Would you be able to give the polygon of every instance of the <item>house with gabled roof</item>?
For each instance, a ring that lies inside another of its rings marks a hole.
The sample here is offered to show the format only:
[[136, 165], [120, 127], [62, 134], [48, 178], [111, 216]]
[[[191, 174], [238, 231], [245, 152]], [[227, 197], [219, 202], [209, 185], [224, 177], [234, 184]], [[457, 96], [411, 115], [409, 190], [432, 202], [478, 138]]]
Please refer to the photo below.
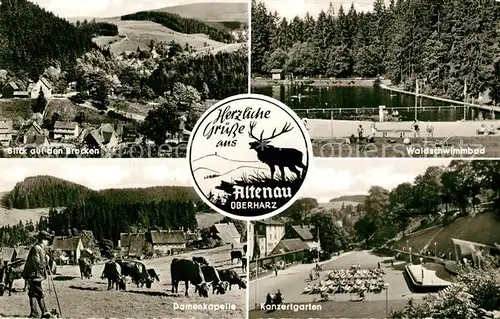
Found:
[[157, 231], [151, 231], [150, 233], [153, 250], [157, 250], [162, 252], [164, 254], [173, 254], [177, 250], [186, 248], [187, 239], [183, 230], [161, 230]]
[[240, 244], [241, 242], [241, 235], [237, 230], [233, 223], [215, 223], [211, 228], [211, 232], [213, 236], [218, 238], [223, 242], [226, 244]]
[[42, 129], [40, 125], [35, 121], [33, 121], [28, 125], [30, 126], [25, 127], [23, 135], [23, 144], [47, 145], [49, 144], [48, 139], [49, 134], [48, 130]]
[[20, 81], [8, 81], [1, 89], [2, 98], [29, 98], [29, 94], [26, 89], [26, 86]]
[[300, 239], [298, 238], [294, 238], [290, 239], [282, 239], [270, 253], [269, 255], [277, 255], [294, 252], [300, 252], [307, 251], [309, 250], [309, 246]]
[[121, 134], [123, 134], [123, 125], [115, 125], [108, 123], [103, 123], [99, 128], [95, 129], [87, 129], [83, 130], [80, 137], [83, 142], [90, 148], [99, 149], [105, 152], [110, 151], [116, 148], [121, 140]]
[[39, 97], [40, 91], [43, 91], [44, 95], [45, 98], [49, 98], [52, 97], [53, 85], [43, 76], [39, 78], [39, 79], [30, 89], [30, 95], [32, 99], [35, 99]]
[[79, 131], [79, 127], [77, 122], [57, 121], [56, 121], [54, 125], [54, 139], [58, 140], [63, 139], [68, 139], [77, 138], [78, 136]]
[[320, 250], [320, 243], [316, 240], [315, 240], [317, 236], [313, 235], [314, 228], [309, 225], [294, 225], [290, 226], [286, 234], [286, 238], [289, 239], [294, 238], [298, 238], [308, 245], [309, 249]]
[[6, 147], [10, 146], [11, 140], [12, 142], [13, 128], [13, 121], [11, 120], [0, 120], [0, 146]]
[[84, 248], [83, 243], [80, 236], [69, 237], [63, 236], [55, 236], [53, 241], [49, 248], [52, 252], [56, 251], [60, 251], [63, 255], [70, 258], [73, 263], [76, 263], [80, 257], [81, 252]]
[[146, 233], [120, 233], [120, 244], [121, 252], [124, 257], [130, 257], [134, 258], [143, 259], [144, 257], [144, 248], [146, 244]]

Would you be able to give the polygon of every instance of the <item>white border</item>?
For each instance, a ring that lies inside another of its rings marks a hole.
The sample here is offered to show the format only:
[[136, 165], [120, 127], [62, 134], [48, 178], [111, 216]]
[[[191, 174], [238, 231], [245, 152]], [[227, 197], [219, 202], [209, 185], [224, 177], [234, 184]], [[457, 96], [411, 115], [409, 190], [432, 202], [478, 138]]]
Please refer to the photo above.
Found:
[[[193, 129], [188, 142], [187, 155], [188, 164], [190, 167], [190, 180], [199, 197], [212, 209], [216, 212], [228, 217], [239, 220], [252, 221], [266, 219], [278, 215], [287, 209], [296, 201], [301, 197], [301, 191], [307, 183], [307, 177], [313, 162], [313, 157], [312, 144], [307, 130], [301, 118], [298, 117], [295, 112], [283, 103], [268, 96], [256, 94], [240, 94], [225, 99], [218, 102], [208, 109], [204, 113], [199, 119]], [[277, 105], [284, 110], [288, 112], [290, 116], [297, 124], [302, 133], [305, 137], [306, 150], [307, 154], [307, 170], [302, 184], [298, 190], [286, 204], [276, 210], [264, 215], [248, 217], [234, 215], [228, 212], [223, 211], [208, 200], [202, 191], [198, 186], [193, 173], [191, 170], [191, 149], [195, 134], [200, 128], [201, 125], [205, 122], [207, 115], [222, 106], [236, 99], [240, 100], [245, 98], [252, 100], [257, 99]]]
[[252, 40], [252, 0], [247, 0], [248, 2], [248, 36], [247, 34], [248, 39], [247, 44], [248, 56], [247, 77], [247, 90], [248, 94], [252, 94], [251, 88], [251, 84], [252, 80], [251, 75], [251, 54], [252, 44], [251, 46]]

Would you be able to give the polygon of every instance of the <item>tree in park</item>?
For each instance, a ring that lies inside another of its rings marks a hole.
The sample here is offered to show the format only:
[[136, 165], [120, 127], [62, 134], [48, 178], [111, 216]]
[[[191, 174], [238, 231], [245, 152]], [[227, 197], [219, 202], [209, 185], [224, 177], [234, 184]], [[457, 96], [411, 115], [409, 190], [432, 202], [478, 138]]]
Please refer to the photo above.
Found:
[[423, 215], [435, 215], [439, 212], [442, 201], [442, 179], [443, 169], [440, 167], [433, 166], [426, 169], [425, 173], [416, 177], [414, 183], [413, 189], [414, 197], [413, 195], [414, 205], [417, 210], [417, 212]]
[[179, 132], [180, 119], [180, 114], [176, 105], [171, 101], [166, 101], [165, 103], [155, 109], [150, 111], [141, 125], [138, 131], [143, 135], [154, 142], [156, 146], [160, 146], [164, 144], [168, 134], [174, 135]]
[[391, 216], [394, 217], [394, 220], [402, 231], [404, 236], [405, 229], [409, 226], [411, 218], [414, 216], [415, 211], [415, 207], [414, 188], [411, 183], [402, 183], [392, 190], [389, 196], [390, 207], [389, 207]]
[[341, 250], [347, 249], [350, 243], [350, 238], [348, 234], [334, 221], [333, 217], [328, 213], [324, 212], [316, 213], [308, 218], [309, 223], [314, 226], [313, 232], [315, 236], [319, 232], [319, 238], [322, 250], [328, 253], [332, 253]]

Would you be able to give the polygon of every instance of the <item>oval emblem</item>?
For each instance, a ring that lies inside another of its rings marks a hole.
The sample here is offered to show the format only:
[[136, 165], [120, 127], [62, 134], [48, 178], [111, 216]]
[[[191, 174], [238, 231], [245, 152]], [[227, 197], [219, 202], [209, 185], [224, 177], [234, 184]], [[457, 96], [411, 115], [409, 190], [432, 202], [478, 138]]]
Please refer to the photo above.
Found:
[[194, 186], [198, 194], [207, 205], [217, 212], [235, 219], [253, 220], [271, 217], [284, 211], [298, 198], [300, 190], [304, 183], [312, 155], [311, 141], [303, 122], [291, 109], [281, 102], [266, 96], [253, 94], [243, 94], [231, 97], [219, 102], [206, 111], [198, 121], [193, 130], [189, 140], [187, 154]]

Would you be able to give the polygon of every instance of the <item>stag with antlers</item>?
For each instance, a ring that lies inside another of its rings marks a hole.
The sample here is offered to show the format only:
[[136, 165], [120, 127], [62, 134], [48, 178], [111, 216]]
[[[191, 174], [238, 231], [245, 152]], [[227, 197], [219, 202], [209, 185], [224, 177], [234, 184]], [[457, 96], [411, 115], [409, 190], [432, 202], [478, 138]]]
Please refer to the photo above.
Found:
[[269, 166], [271, 173], [271, 179], [274, 179], [275, 167], [278, 166], [280, 170], [282, 179], [285, 179], [285, 168], [288, 168], [292, 172], [296, 174], [297, 178], [301, 178], [301, 174], [297, 168], [298, 167], [302, 169], [302, 173], [305, 171], [306, 167], [303, 163], [303, 153], [297, 149], [289, 148], [283, 148], [275, 147], [269, 144], [273, 139], [292, 130], [290, 123], [286, 123], [280, 132], [276, 134], [276, 128], [270, 136], [265, 138], [263, 137], [264, 131], [262, 131], [259, 139], [253, 135], [253, 130], [256, 126], [256, 122], [250, 122], [249, 137], [255, 140], [255, 142], [249, 142], [250, 148], [256, 151], [259, 161]]

